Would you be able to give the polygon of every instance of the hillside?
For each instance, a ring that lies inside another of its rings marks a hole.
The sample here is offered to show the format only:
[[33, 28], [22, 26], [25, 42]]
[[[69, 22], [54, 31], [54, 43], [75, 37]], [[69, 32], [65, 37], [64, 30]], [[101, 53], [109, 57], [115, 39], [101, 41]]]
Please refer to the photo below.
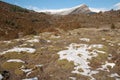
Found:
[[114, 11], [114, 10], [92, 14], [86, 14], [80, 13], [81, 14], [58, 15], [49, 15], [44, 13], [40, 13], [26, 9], [20, 7], [15, 5], [10, 4], [0, 1], [0, 57], [0, 80], [120, 80], [120, 17], [120, 10]]
[[23, 36], [31, 34], [37, 34], [41, 32], [50, 31], [57, 31], [56, 28], [60, 28], [64, 30], [69, 29], [74, 29], [82, 27], [86, 28], [86, 27], [90, 28], [91, 27], [97, 28], [101, 28], [102, 26], [106, 28], [106, 27], [111, 28], [109, 27], [113, 24], [117, 27], [115, 28], [119, 28], [120, 24], [119, 25], [120, 19], [119, 20], [120, 15], [120, 11], [111, 11], [103, 13], [93, 14], [73, 14], [64, 16], [54, 15], [48, 15], [44, 13], [39, 13], [22, 8], [17, 6], [6, 3], [0, 1], [0, 18], [0, 37], [1, 35], [0, 40], [5, 40], [17, 38], [19, 37], [19, 34], [22, 34]]
[[19, 37], [19, 33], [22, 33], [23, 35], [24, 37], [24, 35], [33, 34], [38, 34], [36, 33], [41, 32], [43, 31], [50, 26], [51, 16], [47, 15], [43, 13], [37, 13], [33, 11], [32, 11], [19, 7], [15, 5], [8, 4], [0, 1], [0, 25], [1, 23], [0, 28], [0, 37], [1, 35], [0, 39], [12, 39], [17, 38]]

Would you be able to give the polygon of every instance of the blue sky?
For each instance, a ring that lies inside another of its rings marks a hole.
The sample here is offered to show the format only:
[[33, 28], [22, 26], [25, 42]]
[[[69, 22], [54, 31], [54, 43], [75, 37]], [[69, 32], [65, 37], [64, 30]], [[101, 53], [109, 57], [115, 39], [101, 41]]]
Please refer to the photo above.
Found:
[[120, 9], [120, 0], [2, 0], [6, 2], [7, 2], [21, 6], [25, 8], [33, 9], [36, 10], [34, 9], [38, 10], [49, 9], [60, 9], [73, 7], [81, 4], [85, 4], [89, 6], [90, 8], [98, 10], [98, 9], [102, 10], [106, 10], [114, 8], [119, 9]]

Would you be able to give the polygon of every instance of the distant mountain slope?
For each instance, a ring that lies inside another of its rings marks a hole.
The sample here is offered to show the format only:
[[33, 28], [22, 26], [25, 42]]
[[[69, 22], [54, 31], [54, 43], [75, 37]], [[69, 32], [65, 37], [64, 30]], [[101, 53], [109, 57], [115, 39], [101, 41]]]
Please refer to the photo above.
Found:
[[80, 14], [81, 13], [86, 14], [91, 12], [88, 6], [84, 4], [70, 8], [63, 9], [53, 10], [44, 10], [39, 12], [44, 12], [50, 14], [63, 15], [76, 14]]

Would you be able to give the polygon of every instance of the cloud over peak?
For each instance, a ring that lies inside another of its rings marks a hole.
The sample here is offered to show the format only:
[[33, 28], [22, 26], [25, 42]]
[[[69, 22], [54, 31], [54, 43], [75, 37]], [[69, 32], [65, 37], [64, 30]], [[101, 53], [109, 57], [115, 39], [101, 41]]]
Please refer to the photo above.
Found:
[[[39, 9], [38, 7], [32, 6], [28, 6], [27, 9], [35, 10], [37, 12], [50, 12], [54, 14], [55, 13], [57, 13], [65, 11], [71, 9], [69, 10], [73, 11], [71, 10], [77, 7], [82, 6], [80, 5], [76, 6], [72, 8], [69, 8], [57, 9]], [[109, 8], [97, 8], [89, 7], [90, 10], [94, 12], [98, 12], [102, 11], [102, 12], [110, 10]], [[118, 3], [117, 3], [111, 7], [111, 9], [115, 9], [116, 10], [120, 9], [120, 2]], [[82, 5], [84, 5], [83, 3]]]
[[119, 8], [120, 10], [120, 2], [116, 4], [115, 3], [114, 8], [118, 10]]

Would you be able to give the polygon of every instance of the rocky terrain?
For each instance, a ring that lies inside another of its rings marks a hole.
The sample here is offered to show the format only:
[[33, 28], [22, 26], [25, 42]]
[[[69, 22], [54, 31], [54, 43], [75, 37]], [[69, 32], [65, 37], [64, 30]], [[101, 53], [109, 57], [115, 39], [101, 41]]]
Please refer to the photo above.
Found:
[[[73, 14], [64, 16], [56, 15], [50, 15], [43, 13], [39, 13], [21, 8], [18, 10], [18, 5], [17, 7], [17, 11], [11, 11], [13, 5], [2, 2], [0, 2], [0, 11], [1, 11], [0, 16], [0, 41], [0, 80], [120, 80], [120, 21], [119, 17], [120, 15], [120, 11], [110, 11], [102, 13], [102, 12], [94, 14]], [[8, 13], [10, 14], [12, 15], [8, 15]], [[2, 4], [3, 7], [1, 7]]]

